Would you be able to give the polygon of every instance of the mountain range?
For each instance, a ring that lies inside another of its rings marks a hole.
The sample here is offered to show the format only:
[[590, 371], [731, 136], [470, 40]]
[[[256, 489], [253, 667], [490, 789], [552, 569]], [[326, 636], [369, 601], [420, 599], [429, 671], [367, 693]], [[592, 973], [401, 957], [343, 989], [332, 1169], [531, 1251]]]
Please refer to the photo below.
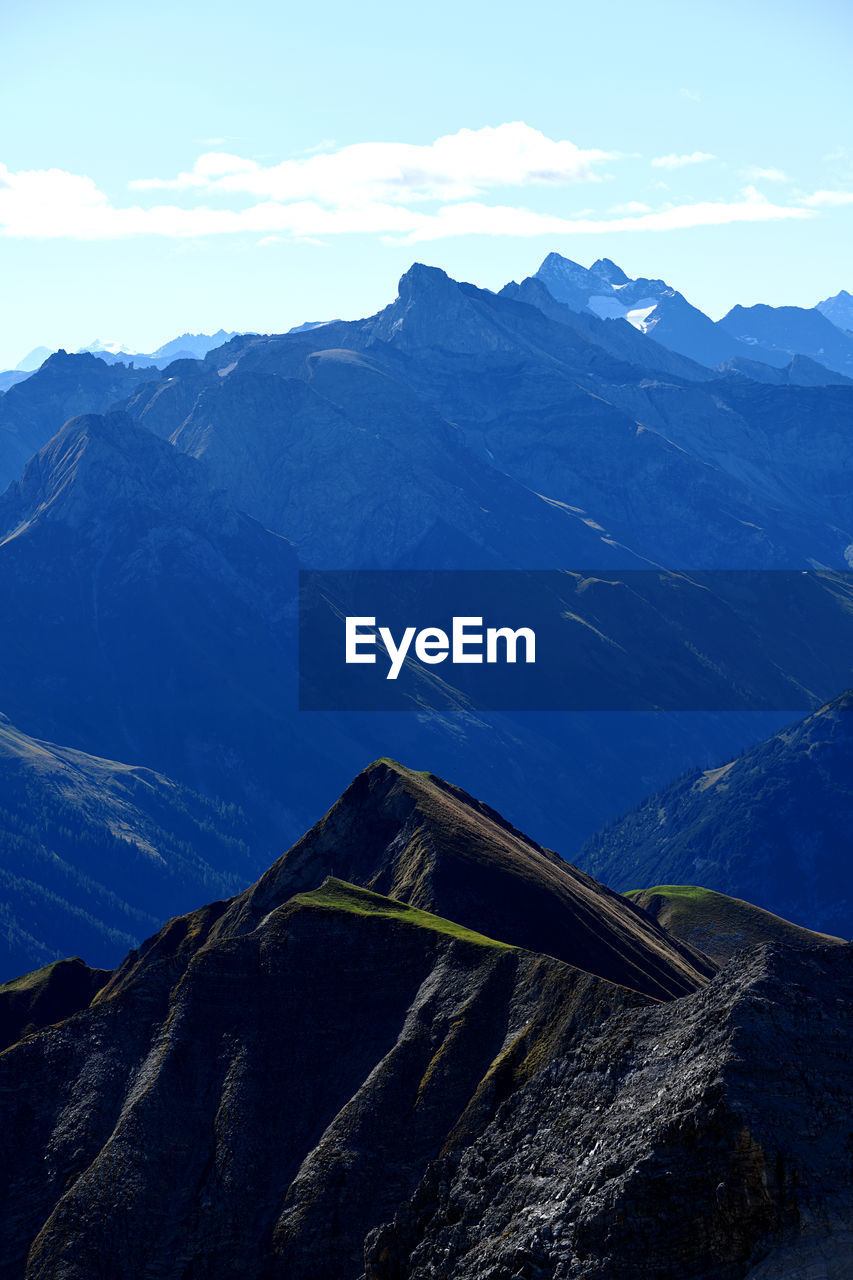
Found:
[[164, 916], [184, 911], [209, 894], [234, 892], [257, 872], [253, 851], [258, 834], [234, 805], [218, 804], [153, 771], [106, 760], [28, 737], [0, 717], [0, 844], [3, 854], [0, 877], [2, 888], [0, 959], [3, 974], [22, 973], [81, 951], [92, 965], [115, 963], [116, 957], [156, 928]]
[[[326, 323], [281, 336], [238, 335], [198, 360], [179, 359], [160, 372], [59, 352], [0, 399], [0, 473], [12, 485], [0, 501], [0, 582], [17, 620], [0, 635], [0, 706], [25, 738], [132, 767], [242, 812], [246, 883], [329, 802], [365, 759], [386, 753], [430, 765], [502, 806], [513, 821], [569, 854], [600, 827], [691, 765], [706, 769], [761, 741], [791, 718], [783, 713], [611, 715], [449, 713], [438, 716], [299, 714], [295, 705], [297, 567], [406, 568], [812, 568], [847, 569], [853, 538], [848, 386], [758, 382], [742, 373], [714, 371], [662, 345], [626, 321], [568, 309], [537, 277], [496, 295], [417, 265], [403, 276], [396, 301], [366, 321]], [[821, 614], [822, 641], [838, 651], [821, 678], [793, 612], [779, 618], [778, 632], [802, 647], [781, 664], [819, 703], [852, 680], [844, 662], [845, 616], [833, 606]], [[10, 965], [30, 966], [79, 948], [24, 923], [33, 912], [20, 900], [10, 907]], [[117, 935], [112, 953], [89, 951], [93, 963], [108, 964], [147, 926], [87, 901], [86, 912]], [[163, 911], [187, 909], [197, 881], [180, 873]], [[618, 887], [694, 882], [696, 875], [654, 873]], [[127, 908], [152, 909], [125, 896], [129, 877], [108, 887]], [[20, 864], [15, 874], [23, 885], [44, 872]], [[611, 263], [595, 274], [628, 288]], [[580, 613], [615, 640], [600, 611], [591, 616]], [[30, 950], [14, 952], [20, 926]], [[837, 931], [807, 915], [802, 924]]]
[[[176, 359], [200, 359], [216, 347], [236, 336], [236, 332], [221, 330], [211, 335], [186, 333], [164, 344], [151, 354], [135, 352], [121, 342], [96, 340], [89, 345], [79, 349], [77, 354], [94, 354], [106, 364], [127, 364], [139, 367], [162, 369]], [[49, 348], [41, 346], [35, 348], [19, 362], [15, 369], [0, 373], [0, 394], [28, 378], [41, 367], [43, 363], [55, 353]]]
[[[607, 258], [587, 269], [551, 253], [535, 276], [492, 293], [415, 263], [387, 307], [363, 320], [308, 323], [282, 335], [185, 335], [143, 361], [119, 351], [54, 352], [0, 398], [0, 596], [7, 604], [0, 655], [0, 1280], [222, 1280], [791, 1280], [846, 1280], [853, 1268], [851, 790], [853, 683], [853, 382], [845, 293], [812, 309], [737, 307], [716, 324], [661, 280], [631, 279]], [[443, 669], [451, 705], [436, 712], [298, 710], [300, 569], [447, 570], [557, 571], [548, 598], [574, 684], [610, 671], [614, 703], [647, 711], [479, 711]], [[667, 671], [692, 712], [658, 711], [657, 670]]]

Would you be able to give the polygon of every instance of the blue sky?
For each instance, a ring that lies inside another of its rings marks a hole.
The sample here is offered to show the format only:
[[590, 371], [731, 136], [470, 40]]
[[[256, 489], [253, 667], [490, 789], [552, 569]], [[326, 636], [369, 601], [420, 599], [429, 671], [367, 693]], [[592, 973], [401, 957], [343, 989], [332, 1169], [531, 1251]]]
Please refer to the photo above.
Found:
[[366, 315], [392, 299], [399, 274], [419, 259], [491, 289], [528, 274], [554, 249], [583, 263], [608, 255], [633, 275], [662, 276], [715, 317], [737, 302], [808, 305], [853, 284], [853, 97], [849, 85], [853, 15], [846, 0], [693, 3], [602, 1], [592, 4], [433, 3], [427, 8], [375, 3], [298, 6], [261, 0], [120, 6], [95, 0], [45, 0], [38, 6], [3, 0], [0, 25], [4, 53], [0, 105], [0, 369], [12, 366], [35, 345], [73, 349], [100, 337], [147, 351], [181, 332], [223, 328], [281, 331], [304, 320]]

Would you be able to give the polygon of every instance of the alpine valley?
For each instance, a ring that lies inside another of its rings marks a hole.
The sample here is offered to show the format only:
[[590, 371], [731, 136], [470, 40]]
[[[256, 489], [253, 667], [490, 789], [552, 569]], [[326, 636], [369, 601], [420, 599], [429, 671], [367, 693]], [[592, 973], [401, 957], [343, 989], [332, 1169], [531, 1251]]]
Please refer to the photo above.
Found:
[[[415, 263], [388, 307], [363, 320], [303, 324], [285, 334], [186, 334], [143, 357], [106, 342], [77, 353], [36, 351], [0, 384], [0, 886], [0, 1280], [846, 1280], [853, 1272], [853, 859], [853, 303], [844, 290], [813, 308], [737, 306], [715, 323], [661, 279], [631, 279], [607, 258], [585, 268], [553, 252], [533, 276], [492, 293]], [[299, 570], [563, 570], [559, 617], [608, 655], [623, 684], [647, 688], [651, 668], [683, 653], [696, 690], [736, 690], [754, 710], [634, 711], [478, 711], [461, 696], [439, 711], [299, 711]], [[743, 591], [759, 575], [772, 584], [760, 620], [744, 621]], [[654, 585], [628, 602], [618, 574], [640, 568]]]

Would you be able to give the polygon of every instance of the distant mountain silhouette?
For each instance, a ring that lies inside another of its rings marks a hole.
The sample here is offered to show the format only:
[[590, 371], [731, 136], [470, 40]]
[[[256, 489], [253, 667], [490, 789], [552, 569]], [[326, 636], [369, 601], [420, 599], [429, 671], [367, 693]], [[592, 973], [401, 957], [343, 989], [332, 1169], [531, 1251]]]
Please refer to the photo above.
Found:
[[846, 376], [853, 375], [853, 335], [839, 328], [818, 308], [808, 309], [790, 306], [773, 307], [761, 304], [749, 307], [735, 306], [719, 322], [720, 327], [740, 340], [754, 344], [762, 353], [760, 358], [764, 359], [768, 350], [789, 357], [799, 354]]
[[853, 332], [853, 296], [846, 290], [842, 290], [833, 297], [823, 300], [816, 305], [816, 309], [820, 312], [836, 326], [848, 332]]

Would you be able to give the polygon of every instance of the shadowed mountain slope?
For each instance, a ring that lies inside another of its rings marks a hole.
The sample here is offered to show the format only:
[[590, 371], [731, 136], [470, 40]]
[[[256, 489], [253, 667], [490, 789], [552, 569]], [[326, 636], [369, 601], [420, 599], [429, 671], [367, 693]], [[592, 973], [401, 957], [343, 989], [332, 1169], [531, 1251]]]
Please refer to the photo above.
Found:
[[653, 888], [628, 892], [625, 896], [649, 913], [672, 935], [703, 951], [721, 963], [744, 948], [769, 942], [806, 945], [835, 943], [842, 946], [844, 940], [803, 928], [749, 903], [697, 886], [662, 885]]
[[[0, 591], [14, 606], [15, 626], [0, 631], [0, 705], [22, 733], [95, 756], [154, 771], [244, 811], [255, 861], [242, 882], [250, 881], [332, 801], [365, 759], [382, 754], [433, 759], [443, 774], [458, 774], [468, 789], [504, 803], [513, 820], [560, 847], [573, 847], [608, 815], [641, 797], [649, 787], [649, 760], [660, 759], [650, 779], [659, 784], [687, 753], [709, 762], [756, 732], [748, 715], [731, 726], [625, 716], [613, 741], [602, 744], [599, 721], [540, 716], [512, 719], [506, 716], [299, 715], [296, 708], [296, 561], [291, 545], [245, 515], [211, 481], [209, 468], [120, 413], [74, 420], [31, 462], [23, 479], [0, 499]], [[3, 976], [78, 951], [101, 964], [113, 963], [116, 952], [95, 951], [90, 934], [75, 943], [51, 910], [51, 949], [16, 960]], [[150, 931], [169, 909], [185, 909], [186, 899], [168, 899], [153, 918], [150, 903], [140, 903], [146, 922], [130, 925], [118, 911], [109, 924], [120, 932], [119, 951]], [[197, 897], [232, 891], [235, 885], [212, 884]], [[341, 530], [353, 519], [340, 503]], [[96, 869], [91, 880], [103, 885], [105, 872]], [[603, 770], [602, 753], [614, 764]]]
[[728, 376], [732, 375], [750, 380], [775, 385], [810, 386], [849, 385], [853, 384], [853, 379], [831, 370], [806, 356], [797, 354], [793, 356], [790, 363], [783, 368], [773, 367], [739, 357], [728, 361], [720, 367], [720, 372]]
[[500, 296], [533, 305], [550, 318], [578, 330], [616, 359], [652, 371], [658, 375], [662, 373], [692, 381], [709, 381], [715, 376], [708, 367], [678, 353], [663, 345], [636, 328], [624, 318], [604, 319], [586, 310], [579, 310], [558, 299], [538, 275], [522, 280], [520, 284], [512, 282], [500, 290]]
[[[296, 544], [303, 564], [320, 567], [389, 567], [548, 566], [553, 563], [641, 564], [627, 549], [615, 549], [582, 514], [549, 502], [468, 449], [459, 431], [373, 359], [346, 350], [317, 353], [309, 357], [308, 381], [269, 373], [235, 370], [222, 381], [201, 387], [191, 409], [169, 438], [179, 449], [204, 460], [215, 482], [229, 489], [236, 503], [271, 529], [284, 534]], [[141, 412], [140, 421], [149, 426], [149, 411]], [[129, 406], [135, 414], [143, 396]]]
[[[186, 374], [193, 386], [145, 389], [127, 405], [133, 414], [190, 451], [208, 453], [221, 483], [245, 485], [241, 499], [265, 519], [295, 515], [297, 545], [311, 515], [311, 563], [321, 563], [325, 524], [333, 552], [342, 546], [340, 495], [354, 488], [343, 462], [358, 479], [358, 506], [385, 516], [384, 564], [408, 547], [401, 537], [419, 517], [420, 498], [399, 516], [387, 496], [390, 478], [405, 496], [409, 483], [403, 457], [416, 475], [442, 475], [434, 463], [424, 473], [425, 452], [443, 439], [445, 492], [456, 445], [466, 445], [470, 482], [456, 498], [457, 508], [469, 486], [480, 529], [495, 529], [497, 496], [502, 514], [512, 497], [506, 476], [598, 531], [598, 552], [627, 566], [639, 554], [673, 567], [780, 567], [816, 562], [840, 566], [853, 537], [853, 502], [823, 477], [831, 459], [837, 465], [836, 440], [846, 458], [851, 391], [845, 387], [809, 388], [810, 400], [793, 388], [697, 379], [696, 369], [624, 323], [575, 318], [555, 303], [547, 315], [536, 305], [451, 280], [442, 271], [416, 264], [400, 280], [398, 298], [374, 317], [284, 337], [234, 339]], [[239, 414], [223, 411], [229, 380], [251, 372], [305, 381], [342, 415], [331, 435], [327, 408], [316, 426], [329, 465], [311, 468], [301, 444], [316, 410], [302, 401], [291, 441], [286, 410], [271, 411], [269, 428], [248, 413], [248, 434], [234, 440]], [[522, 514], [515, 563], [563, 565], [585, 545], [566, 530], [552, 539], [546, 523], [517, 499]], [[300, 485], [294, 497], [280, 478], [288, 473], [291, 457]], [[356, 513], [359, 532], [376, 556], [376, 537]], [[312, 512], [299, 512], [299, 490], [312, 493]], [[529, 547], [534, 527], [545, 537], [531, 561]], [[197, 414], [188, 406], [194, 386], [205, 399]], [[784, 441], [772, 422], [785, 421]], [[431, 568], [446, 563], [433, 551]], [[438, 510], [454, 511], [444, 496]]]
[[848, 1003], [853, 997], [853, 947], [814, 947], [804, 950], [770, 945], [729, 963], [704, 990], [672, 1004], [617, 1013], [597, 1026], [575, 1022], [572, 1036], [554, 1036], [543, 1070], [511, 1094], [483, 1127], [462, 1123], [395, 1220], [367, 1238], [366, 1280], [470, 1280], [475, 1277], [545, 1277], [554, 1280], [724, 1280], [846, 1280], [853, 1262], [853, 1181], [850, 1168], [851, 1034]]
[[842, 374], [853, 375], [853, 335], [838, 327], [817, 308], [810, 309], [792, 306], [773, 307], [759, 303], [750, 307], [735, 306], [719, 322], [719, 327], [738, 339], [787, 356], [802, 354]]
[[266, 834], [275, 829], [282, 810], [279, 760], [289, 752], [291, 692], [285, 676], [296, 668], [292, 628], [297, 566], [291, 545], [237, 510], [221, 491], [213, 489], [203, 467], [120, 414], [73, 419], [29, 465], [21, 481], [0, 498], [0, 590], [15, 606], [16, 626], [0, 632], [0, 702], [14, 722], [30, 733], [108, 758], [145, 764], [208, 794], [239, 803], [264, 794]]
[[616, 888], [627, 890], [640, 883], [699, 884], [758, 905], [797, 924], [847, 938], [853, 933], [853, 864], [850, 856], [853, 825], [853, 696], [849, 691], [807, 718], [787, 728], [720, 768], [691, 774], [659, 792], [592, 838], [579, 853], [577, 862]]

